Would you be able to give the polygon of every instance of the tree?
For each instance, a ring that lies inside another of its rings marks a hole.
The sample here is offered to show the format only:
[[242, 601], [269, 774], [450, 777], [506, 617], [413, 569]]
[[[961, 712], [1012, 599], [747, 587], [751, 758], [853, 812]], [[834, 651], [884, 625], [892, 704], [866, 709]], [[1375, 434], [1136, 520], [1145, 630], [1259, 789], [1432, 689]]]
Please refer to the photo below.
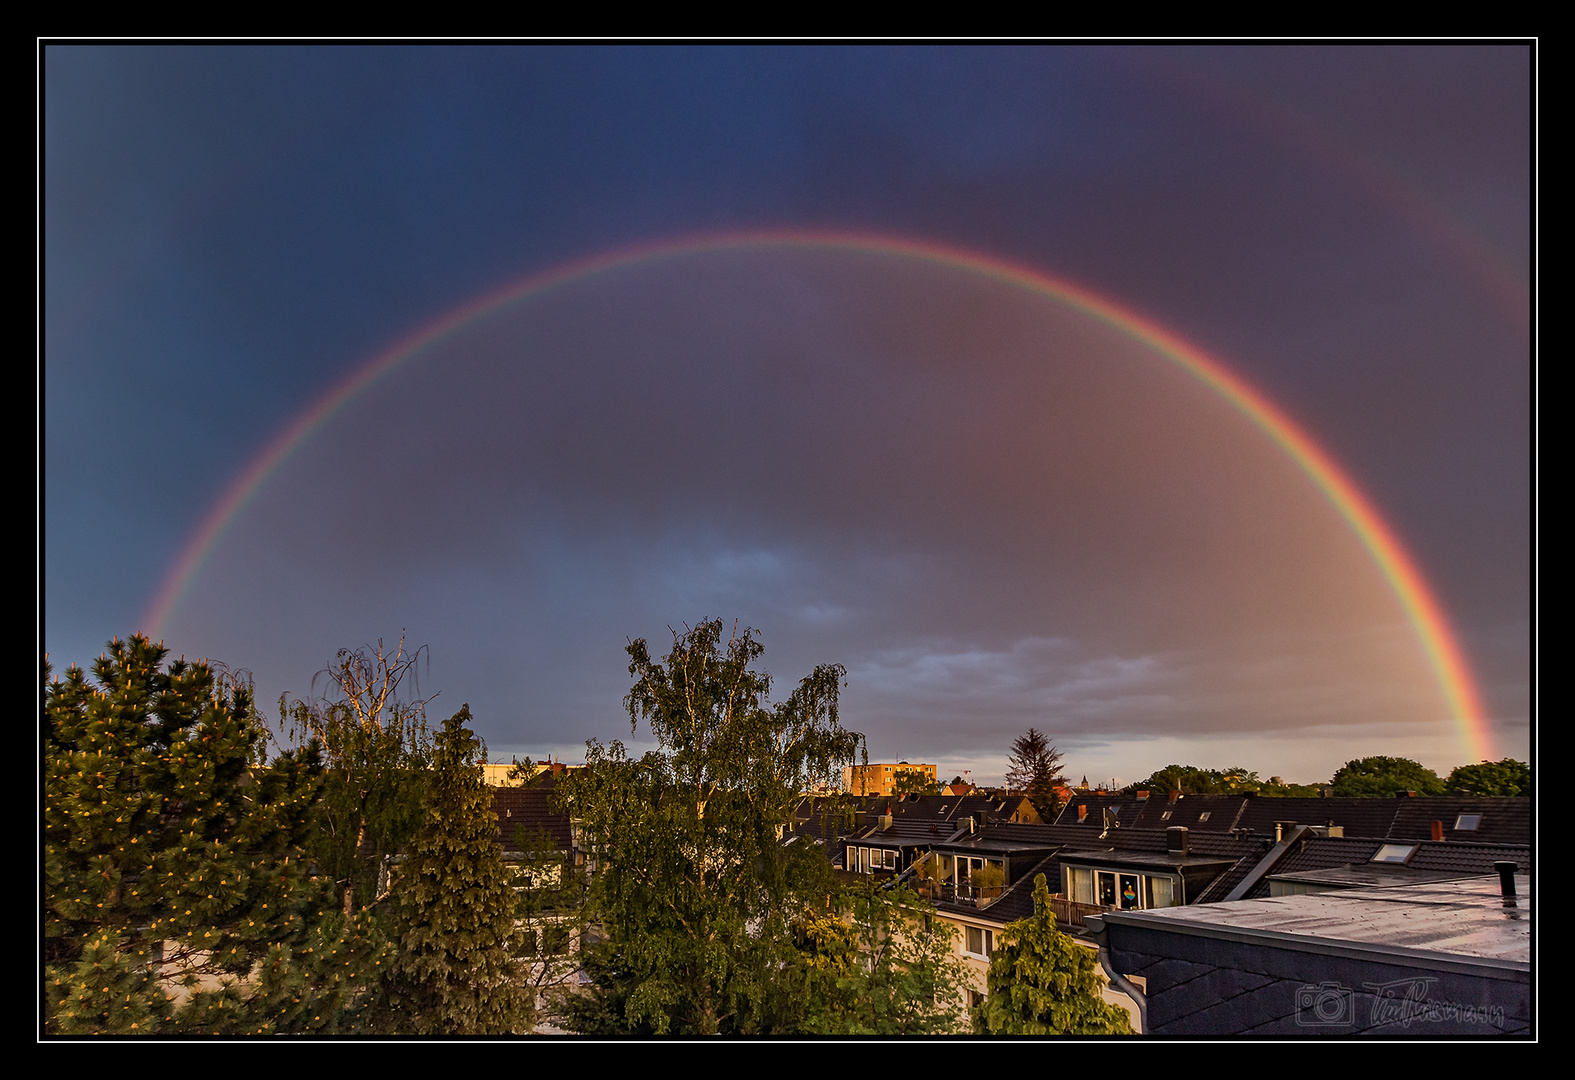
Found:
[[987, 977], [988, 998], [973, 1010], [974, 1031], [985, 1034], [1060, 1035], [1128, 1034], [1132, 1031], [1126, 1011], [1101, 999], [1101, 979], [1096, 972], [1094, 954], [1057, 930], [1044, 874], [1038, 874], [1034, 882], [1034, 916], [1008, 924], [998, 937]]
[[312, 949], [322, 893], [310, 881], [303, 856], [322, 769], [315, 743], [265, 762], [267, 730], [254, 711], [249, 685], [205, 663], [177, 660], [160, 670], [168, 651], [140, 636], [112, 641], [93, 667], [93, 681], [73, 665], [62, 680], [47, 681], [42, 729], [45, 773], [43, 930], [45, 1030], [50, 1033], [150, 1033], [174, 1030], [272, 1030], [295, 1017], [269, 994], [251, 994], [245, 982], [260, 964], [278, 974], [270, 987], [318, 985], [321, 969], [302, 969], [291, 953]]
[[518, 900], [497, 841], [498, 825], [480, 765], [485, 752], [468, 726], [472, 716], [467, 705], [446, 722], [436, 738], [432, 778], [423, 801], [421, 826], [408, 857], [399, 865], [393, 921], [399, 949], [387, 981], [392, 1029], [403, 1034], [485, 1035], [527, 1032], [532, 1022], [532, 997], [523, 987], [517, 967], [524, 943], [515, 922]]
[[571, 1000], [570, 1026], [598, 1034], [752, 1032], [767, 1027], [768, 987], [795, 958], [793, 928], [807, 910], [823, 912], [835, 888], [824, 851], [810, 843], [782, 843], [802, 791], [837, 780], [841, 766], [852, 762], [861, 738], [838, 724], [837, 704], [844, 668], [821, 664], [783, 701], [770, 705], [771, 677], [753, 667], [764, 649], [750, 628], [724, 636], [722, 620], [708, 620], [674, 635], [665, 663], [653, 660], [643, 639], [629, 643], [629, 674], [636, 680], [624, 703], [634, 729], [643, 719], [661, 748], [631, 760], [620, 742], [587, 744], [586, 767], [561, 780], [558, 789], [583, 829], [583, 842], [596, 866], [588, 904], [606, 939], [584, 955], [595, 989]]
[[940, 785], [923, 772], [915, 769], [906, 769], [898, 768], [893, 775], [892, 793], [896, 795], [915, 794], [927, 795], [940, 793]]
[[1348, 761], [1332, 778], [1332, 794], [1337, 797], [1392, 797], [1402, 791], [1415, 791], [1421, 795], [1432, 796], [1443, 795], [1446, 789], [1443, 781], [1433, 771], [1410, 759], [1382, 756], [1375, 756]]
[[952, 924], [935, 917], [933, 906], [905, 888], [884, 889], [867, 880], [842, 892], [840, 912], [808, 917], [798, 929], [800, 953], [771, 988], [776, 1007], [768, 1010], [764, 1032], [788, 1034], [902, 1036], [957, 1033], [966, 1030], [965, 988], [971, 979], [965, 963], [954, 948], [956, 931]]
[[1447, 788], [1467, 791], [1474, 795], [1489, 796], [1513, 796], [1530, 797], [1532, 793], [1532, 777], [1528, 763], [1506, 758], [1494, 763], [1485, 760], [1477, 764], [1457, 766], [1451, 773], [1446, 782]]
[[1012, 744], [1006, 781], [1008, 788], [1026, 793], [1043, 821], [1053, 821], [1060, 808], [1060, 801], [1055, 789], [1065, 784], [1061, 766], [1063, 757], [1042, 733], [1031, 727], [1025, 734], [1017, 738]]
[[1147, 790], [1167, 793], [1178, 792], [1185, 794], [1241, 794], [1262, 792], [1265, 786], [1256, 772], [1238, 766], [1220, 770], [1173, 764], [1158, 770], [1146, 779], [1124, 790]]
[[[416, 683], [417, 665], [424, 648], [407, 654], [403, 634], [396, 648], [388, 651], [380, 638], [375, 646], [340, 650], [333, 665], [314, 676], [311, 701], [280, 699], [281, 723], [292, 743], [320, 742], [326, 759], [326, 780], [316, 828], [312, 833], [309, 854], [340, 889], [340, 904], [347, 920], [359, 909], [369, 909], [380, 899], [377, 887], [385, 860], [403, 850], [419, 825], [424, 787], [429, 775], [432, 745], [425, 717], [426, 700], [408, 692]], [[330, 695], [314, 696], [319, 678], [330, 684]]]

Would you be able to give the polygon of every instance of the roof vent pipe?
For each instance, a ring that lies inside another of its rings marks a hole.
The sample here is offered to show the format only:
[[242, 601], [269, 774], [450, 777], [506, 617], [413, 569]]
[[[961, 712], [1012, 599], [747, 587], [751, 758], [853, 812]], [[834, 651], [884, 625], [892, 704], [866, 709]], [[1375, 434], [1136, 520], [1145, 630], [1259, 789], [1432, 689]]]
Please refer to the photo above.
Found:
[[1515, 874], [1518, 868], [1516, 862], [1506, 861], [1494, 862], [1494, 869], [1499, 873], [1502, 897], [1508, 901], [1512, 901], [1517, 895], [1516, 891]]

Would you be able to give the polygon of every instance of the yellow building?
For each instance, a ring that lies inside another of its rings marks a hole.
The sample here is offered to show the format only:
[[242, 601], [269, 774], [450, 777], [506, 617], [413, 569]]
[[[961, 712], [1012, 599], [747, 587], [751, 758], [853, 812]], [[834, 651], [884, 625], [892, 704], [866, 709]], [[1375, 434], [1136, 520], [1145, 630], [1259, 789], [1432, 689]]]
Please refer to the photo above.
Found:
[[937, 767], [932, 764], [911, 764], [906, 762], [846, 766], [843, 770], [843, 784], [846, 791], [854, 795], [893, 795], [895, 777], [899, 772], [918, 773], [925, 784], [934, 785], [937, 780]]

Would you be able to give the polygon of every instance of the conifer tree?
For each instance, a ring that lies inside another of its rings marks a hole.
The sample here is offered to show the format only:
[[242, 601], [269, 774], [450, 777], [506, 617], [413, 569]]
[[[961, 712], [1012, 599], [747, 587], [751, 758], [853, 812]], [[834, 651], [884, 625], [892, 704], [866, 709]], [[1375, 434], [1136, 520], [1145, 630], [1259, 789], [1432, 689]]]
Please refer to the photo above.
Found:
[[1057, 930], [1044, 874], [1037, 875], [1034, 884], [1034, 916], [1008, 924], [998, 938], [987, 977], [988, 999], [973, 1010], [974, 1030], [987, 1034], [1048, 1035], [1128, 1034], [1132, 1032], [1126, 1011], [1102, 1000], [1094, 955]]
[[1031, 727], [1025, 734], [1014, 740], [1009, 758], [1009, 769], [1005, 777], [1009, 790], [1016, 790], [1028, 795], [1041, 819], [1047, 822], [1053, 821], [1060, 808], [1056, 788], [1064, 783], [1061, 764], [1063, 756], [1044, 734]]
[[266, 730], [252, 708], [249, 688], [202, 663], [175, 662], [160, 670], [167, 650], [141, 636], [112, 641], [94, 666], [93, 682], [76, 666], [46, 686], [42, 732], [45, 777], [43, 927], [45, 1032], [146, 1034], [166, 1030], [239, 1030], [249, 1021], [245, 983], [259, 962], [311, 948], [313, 916], [320, 899], [300, 855], [322, 776], [315, 745], [265, 763]]
[[516, 925], [518, 901], [498, 843], [499, 827], [481, 769], [481, 743], [468, 727], [471, 715], [467, 704], [444, 724], [435, 741], [434, 768], [423, 804], [422, 823], [409, 855], [399, 866], [393, 920], [399, 948], [387, 986], [390, 1011], [386, 1022], [396, 1033], [474, 1035], [521, 1033], [530, 1029], [533, 1003], [517, 968], [524, 938]]

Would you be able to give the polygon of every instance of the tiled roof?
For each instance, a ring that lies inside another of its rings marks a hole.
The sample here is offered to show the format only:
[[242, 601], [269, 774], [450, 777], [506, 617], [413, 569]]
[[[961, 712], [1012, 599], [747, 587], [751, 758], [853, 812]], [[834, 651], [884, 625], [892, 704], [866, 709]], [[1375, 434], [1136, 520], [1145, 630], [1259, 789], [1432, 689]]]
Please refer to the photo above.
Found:
[[[1515, 861], [1521, 874], [1530, 874], [1532, 870], [1530, 847], [1517, 845], [1481, 845], [1447, 841], [1437, 842], [1416, 840], [1418, 851], [1404, 864], [1417, 869], [1447, 871], [1473, 875], [1489, 875], [1494, 873], [1494, 862]], [[1367, 863], [1384, 843], [1397, 841], [1366, 838], [1307, 837], [1291, 846], [1271, 871], [1273, 876]], [[1245, 900], [1269, 896], [1268, 874], [1249, 892]]]
[[1114, 808], [1117, 812], [1117, 820], [1126, 825], [1134, 824], [1145, 802], [1133, 796], [1126, 796], [1116, 793], [1103, 794], [1081, 793], [1074, 791], [1072, 798], [1062, 810], [1054, 823], [1060, 825], [1079, 824], [1078, 811], [1080, 807], [1086, 808], [1084, 823], [1099, 823], [1102, 819], [1102, 811], [1106, 808]]
[[1152, 796], [1142, 804], [1136, 820], [1122, 822], [1123, 826], [1150, 829], [1184, 826], [1193, 831], [1228, 832], [1237, 827], [1237, 820], [1251, 799], [1240, 795], [1182, 795], [1173, 802], [1166, 796]]
[[1275, 822], [1292, 822], [1303, 825], [1333, 825], [1343, 828], [1347, 837], [1387, 837], [1401, 800], [1376, 798], [1259, 797], [1247, 800], [1237, 826], [1262, 834], [1273, 836]]
[[493, 788], [493, 811], [499, 822], [499, 839], [504, 852], [517, 852], [521, 850], [516, 841], [518, 828], [523, 828], [527, 840], [539, 830], [545, 833], [550, 843], [559, 850], [567, 851], [571, 846], [571, 830], [567, 813], [552, 807], [553, 792], [550, 787]]
[[1058, 893], [1060, 886], [1060, 869], [1054, 855], [1042, 860], [1007, 889], [995, 903], [978, 913], [1003, 924], [1032, 916], [1034, 912], [1033, 898], [1034, 878], [1040, 874], [1044, 874], [1051, 894]]
[[[1391, 837], [1426, 840], [1431, 838], [1431, 826], [1435, 820], [1443, 825], [1443, 839], [1478, 844], [1531, 844], [1531, 800], [1527, 798], [1458, 796], [1443, 797], [1395, 799], [1397, 810], [1387, 836]], [[1461, 814], [1479, 814], [1478, 828], [1474, 830], [1456, 830], [1455, 826]]]

